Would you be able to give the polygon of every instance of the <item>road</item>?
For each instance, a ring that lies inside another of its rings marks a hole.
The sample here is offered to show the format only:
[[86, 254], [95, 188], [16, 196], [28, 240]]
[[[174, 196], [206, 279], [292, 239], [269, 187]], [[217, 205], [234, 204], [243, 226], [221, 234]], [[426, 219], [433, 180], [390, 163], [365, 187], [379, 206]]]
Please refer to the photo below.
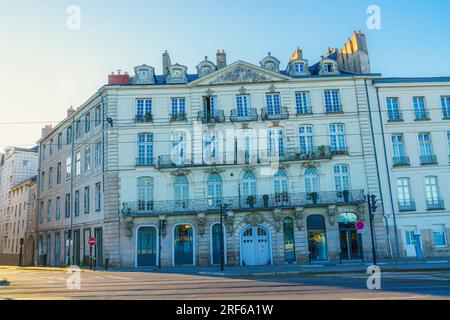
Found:
[[81, 272], [81, 290], [68, 290], [67, 285], [68, 274], [64, 272], [33, 270], [0, 270], [0, 280], [5, 277], [11, 283], [6, 286], [0, 286], [0, 299], [14, 299], [64, 300], [68, 299], [95, 300], [121, 299], [130, 300], [155, 299], [162, 300], [195, 300], [199, 299], [226, 300], [254, 299], [259, 300], [307, 300], [311, 299], [328, 300], [351, 300], [356, 299], [395, 300], [450, 299], [450, 272], [406, 273], [382, 273], [382, 290], [374, 291], [368, 290], [366, 285], [367, 275], [361, 274], [349, 274], [261, 277], [239, 279], [192, 275], [121, 272]]

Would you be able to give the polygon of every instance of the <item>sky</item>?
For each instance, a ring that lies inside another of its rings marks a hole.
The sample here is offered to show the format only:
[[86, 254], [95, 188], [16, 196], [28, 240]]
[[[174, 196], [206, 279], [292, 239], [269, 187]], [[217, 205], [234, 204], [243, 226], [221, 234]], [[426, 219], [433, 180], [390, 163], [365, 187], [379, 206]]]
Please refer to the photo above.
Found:
[[[226, 49], [229, 64], [240, 59], [256, 64], [270, 52], [281, 61], [283, 68], [296, 47], [301, 47], [305, 57], [312, 65], [326, 53], [328, 47], [340, 48], [356, 29], [366, 34], [373, 71], [388, 76], [450, 76], [450, 60], [446, 57], [450, 51], [450, 20], [448, 16], [450, 5], [449, 0], [369, 0], [310, 1], [298, 0], [188, 0], [131, 0], [125, 1], [103, 0], [18, 0], [12, 1], [0, 0], [0, 121], [0, 152], [7, 146], [32, 147], [40, 137], [42, 127], [46, 124], [55, 124], [64, 118], [68, 106], [78, 107], [107, 82], [107, 75], [118, 69], [133, 73], [133, 67], [144, 63], [155, 67], [157, 73], [161, 73], [161, 55], [164, 50], [169, 50], [172, 62], [186, 65], [191, 73], [196, 73], [195, 66], [208, 55], [213, 62], [217, 49]], [[371, 5], [379, 6], [381, 15], [381, 29], [369, 29], [367, 23], [369, 16], [366, 9]], [[80, 29], [71, 29], [66, 26], [72, 16], [66, 12], [71, 4], [80, 7]]]

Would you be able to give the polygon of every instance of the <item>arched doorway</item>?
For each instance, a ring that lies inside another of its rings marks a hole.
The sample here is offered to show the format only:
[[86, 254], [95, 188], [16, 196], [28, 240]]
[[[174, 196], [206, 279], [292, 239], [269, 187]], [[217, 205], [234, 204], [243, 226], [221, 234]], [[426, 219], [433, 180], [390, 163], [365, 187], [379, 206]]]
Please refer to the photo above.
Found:
[[288, 217], [283, 220], [283, 228], [284, 244], [285, 262], [290, 263], [292, 263], [296, 261], [295, 252], [295, 247], [294, 230], [293, 219], [289, 217]]
[[[213, 265], [217, 265], [221, 264], [221, 243], [222, 245], [221, 237], [221, 233], [220, 229], [221, 227], [220, 223], [216, 223], [212, 225], [211, 230], [211, 264]], [[225, 233], [226, 235], [225, 228], [223, 228], [223, 245], [224, 259], [224, 263], [228, 262], [227, 261], [226, 244]]]
[[175, 266], [181, 266], [194, 265], [194, 234], [193, 227], [188, 224], [179, 224], [174, 227], [174, 245], [173, 249], [174, 263]]
[[355, 226], [358, 219], [357, 215], [351, 212], [347, 212], [339, 215], [338, 219], [339, 225], [341, 256], [342, 260], [358, 260], [363, 258], [363, 253], [361, 235], [359, 235]]
[[250, 226], [243, 230], [241, 238], [241, 254], [242, 264], [250, 266], [259, 265], [267, 265], [271, 264], [271, 246], [270, 235], [269, 231], [264, 228], [260, 226]]
[[157, 231], [156, 227], [148, 226], [142, 226], [137, 231], [137, 267], [149, 267], [157, 265], [157, 253], [158, 249], [157, 244]]
[[325, 220], [323, 216], [319, 215], [312, 215], [307, 217], [307, 231], [309, 252], [310, 260], [315, 261], [323, 261], [328, 259], [327, 250], [326, 231]]

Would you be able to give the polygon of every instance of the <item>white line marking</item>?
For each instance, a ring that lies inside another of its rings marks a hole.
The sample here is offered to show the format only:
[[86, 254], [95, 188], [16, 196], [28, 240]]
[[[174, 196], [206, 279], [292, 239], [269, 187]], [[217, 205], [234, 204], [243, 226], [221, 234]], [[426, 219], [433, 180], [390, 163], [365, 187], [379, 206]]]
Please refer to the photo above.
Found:
[[113, 279], [126, 280], [131, 280], [131, 278], [120, 277], [114, 276], [106, 276], [104, 277]]

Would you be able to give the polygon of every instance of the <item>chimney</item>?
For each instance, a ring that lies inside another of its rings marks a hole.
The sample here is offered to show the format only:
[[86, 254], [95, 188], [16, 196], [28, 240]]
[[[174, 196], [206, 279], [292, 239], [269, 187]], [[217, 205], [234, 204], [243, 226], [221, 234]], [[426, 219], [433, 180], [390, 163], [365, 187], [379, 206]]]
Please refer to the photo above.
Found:
[[227, 65], [227, 57], [225, 51], [226, 50], [219, 51], [221, 50], [218, 50], [217, 55], [217, 68], [218, 70], [226, 67]]
[[129, 76], [127, 72], [126, 72], [122, 74], [122, 70], [118, 70], [116, 75], [113, 71], [108, 77], [108, 85], [128, 85], [129, 83]]
[[50, 125], [45, 125], [43, 129], [42, 127], [42, 132], [41, 137], [44, 138], [51, 132], [53, 127], [52, 127], [51, 123]]
[[74, 114], [75, 110], [73, 107], [74, 106], [70, 106], [67, 110], [67, 116], [68, 118], [72, 116]]
[[165, 51], [162, 56], [163, 62], [163, 73], [164, 79], [166, 79], [169, 73], [169, 68], [171, 65], [170, 54], [169, 56], [168, 50], [165, 50]]
[[299, 60], [303, 60], [303, 53], [299, 46], [294, 53], [293, 53], [291, 57], [291, 61]]

